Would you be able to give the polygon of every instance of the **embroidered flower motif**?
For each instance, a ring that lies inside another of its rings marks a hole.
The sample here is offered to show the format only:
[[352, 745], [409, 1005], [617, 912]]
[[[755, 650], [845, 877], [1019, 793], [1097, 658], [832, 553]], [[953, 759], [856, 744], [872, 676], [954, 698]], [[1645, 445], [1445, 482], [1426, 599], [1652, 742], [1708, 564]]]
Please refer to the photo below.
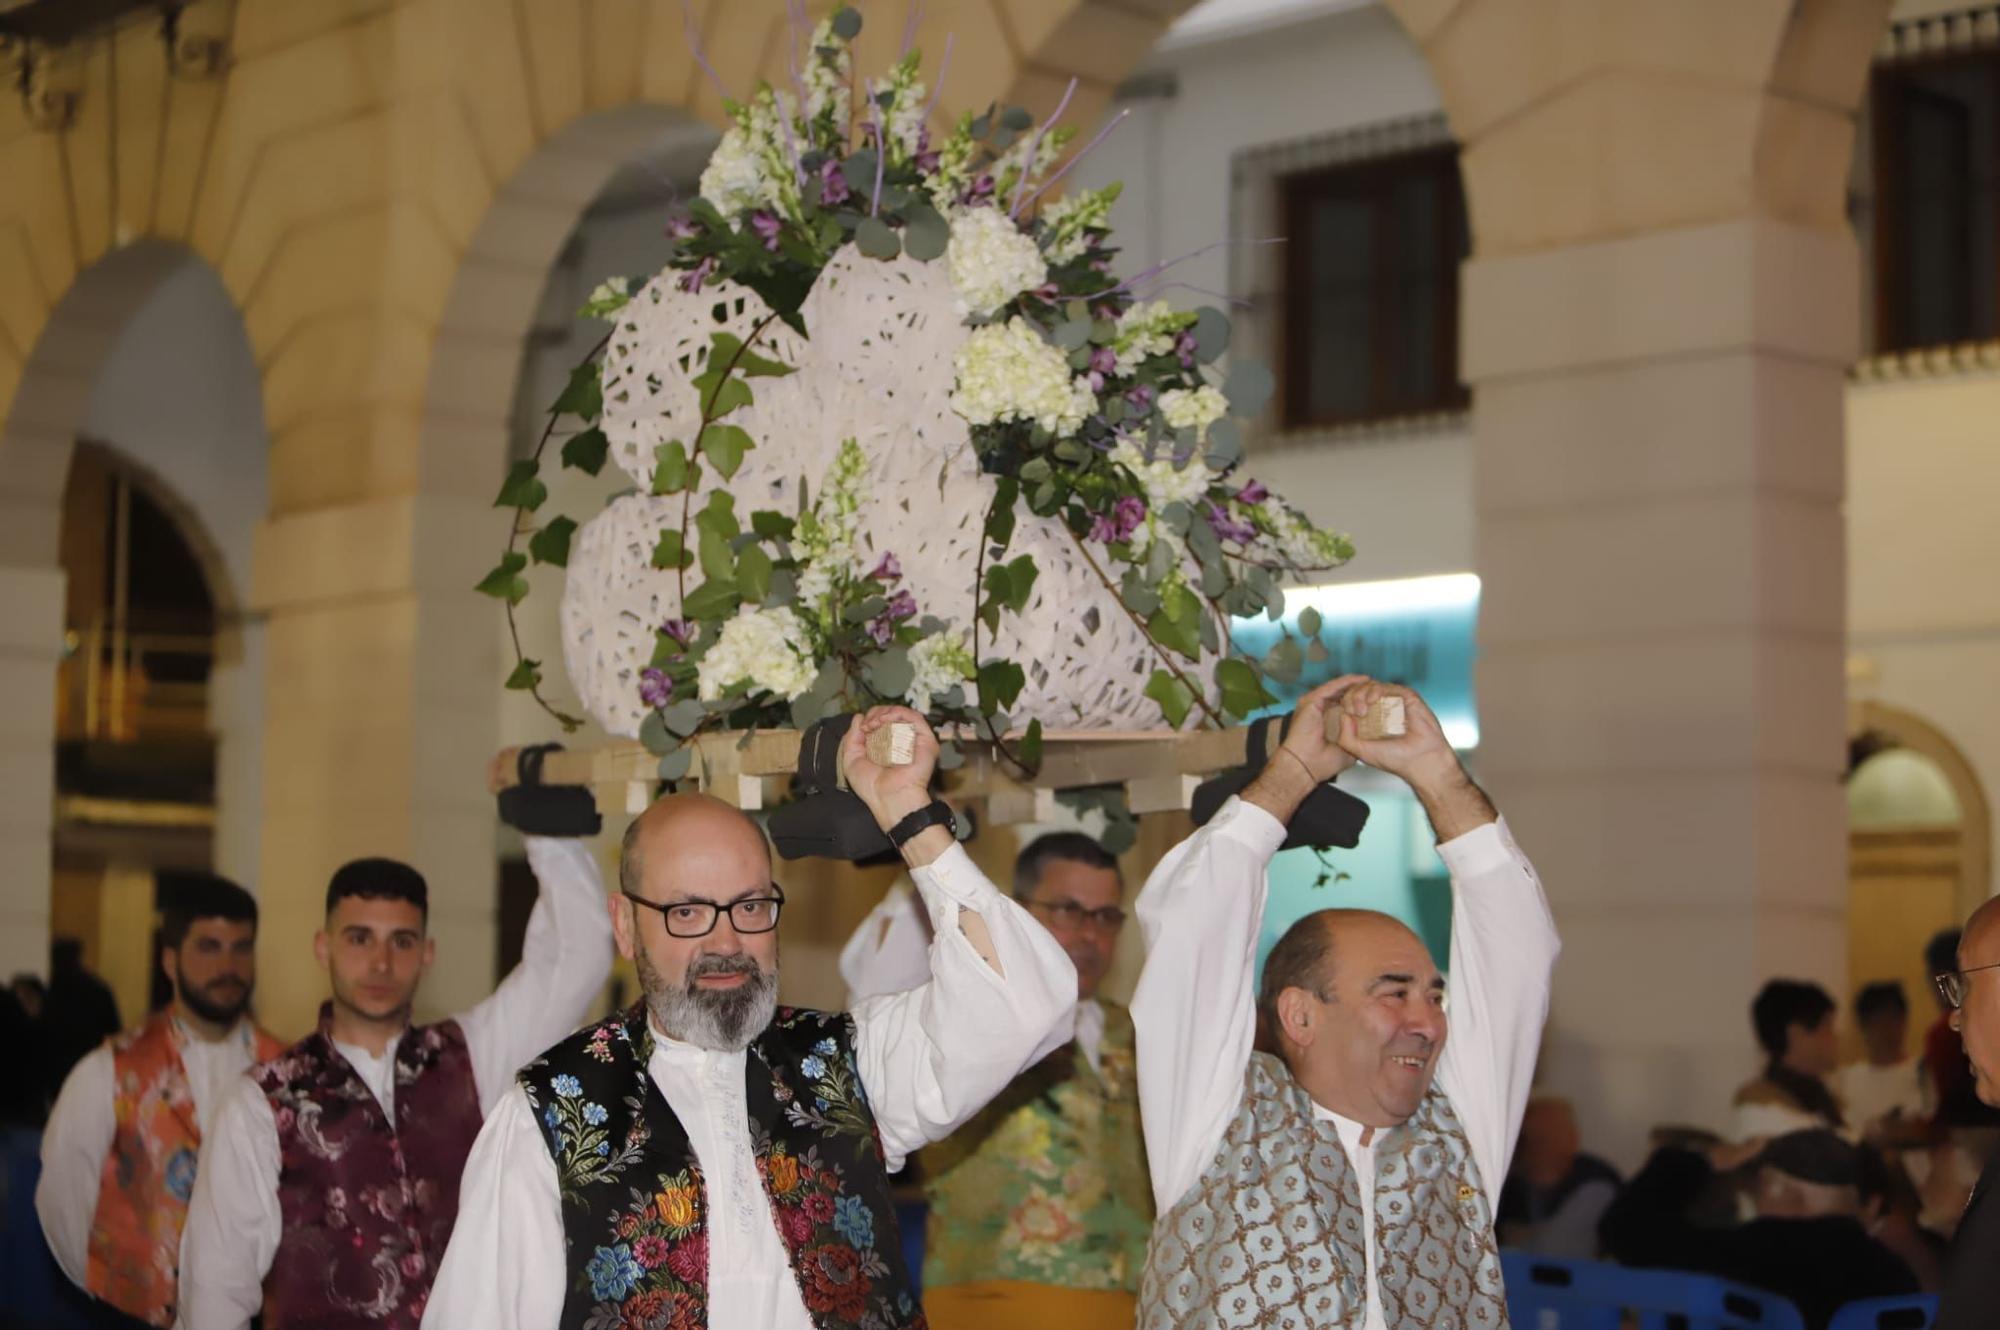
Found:
[[633, 1244], [633, 1253], [640, 1266], [648, 1270], [656, 1268], [665, 1263], [669, 1255], [669, 1245], [663, 1236], [649, 1233], [638, 1238]]
[[596, 1248], [584, 1272], [591, 1282], [593, 1296], [600, 1300], [622, 1300], [643, 1277], [643, 1273], [629, 1246], [622, 1242], [614, 1246]]
[[808, 1079], [817, 1080], [824, 1076], [826, 1069], [824, 1061], [819, 1057], [809, 1055], [801, 1061], [801, 1071]]
[[674, 1277], [688, 1284], [702, 1286], [707, 1283], [707, 1238], [705, 1233], [693, 1235], [671, 1245], [666, 1258], [667, 1267]]
[[836, 1044], [832, 1038], [823, 1038], [814, 1045], [813, 1052], [823, 1056], [830, 1056], [836, 1053]]
[[582, 1111], [583, 1118], [586, 1123], [593, 1126], [603, 1125], [608, 1120], [608, 1111], [601, 1105], [593, 1102], [586, 1103]]
[[581, 1086], [576, 1077], [565, 1074], [560, 1074], [552, 1079], [552, 1087], [558, 1095], [564, 1098], [574, 1098], [581, 1095]]
[[770, 1156], [766, 1164], [766, 1174], [771, 1191], [779, 1195], [788, 1195], [798, 1189], [800, 1182], [800, 1169], [796, 1158], [788, 1154], [777, 1153]]
[[805, 1301], [812, 1312], [844, 1321], [858, 1320], [865, 1312], [872, 1282], [862, 1270], [860, 1255], [850, 1248], [824, 1244], [807, 1250], [799, 1264]]
[[834, 1204], [833, 1225], [842, 1238], [856, 1247], [868, 1247], [874, 1244], [874, 1215], [860, 1196], [841, 1196]]
[[675, 1186], [659, 1192], [655, 1198], [656, 1209], [663, 1224], [673, 1230], [684, 1230], [692, 1227], [700, 1220], [700, 1203], [697, 1188], [690, 1186]]
[[804, 1198], [801, 1205], [806, 1214], [817, 1225], [829, 1223], [835, 1218], [835, 1202], [832, 1196], [824, 1192], [814, 1192]]
[[802, 1247], [813, 1239], [815, 1225], [811, 1216], [800, 1206], [790, 1206], [779, 1209], [779, 1226], [788, 1247]]

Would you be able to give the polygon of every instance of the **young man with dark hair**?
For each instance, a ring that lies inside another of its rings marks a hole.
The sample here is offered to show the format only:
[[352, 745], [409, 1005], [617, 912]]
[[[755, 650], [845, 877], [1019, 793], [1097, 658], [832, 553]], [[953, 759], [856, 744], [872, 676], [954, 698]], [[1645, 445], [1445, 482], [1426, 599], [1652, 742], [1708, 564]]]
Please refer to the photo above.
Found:
[[357, 1330], [416, 1327], [456, 1218], [461, 1170], [484, 1117], [524, 1062], [580, 1024], [609, 971], [612, 936], [598, 867], [580, 841], [529, 835], [527, 856], [543, 891], [529, 919], [521, 962], [488, 998], [454, 1018], [413, 1026], [415, 996], [437, 948], [427, 930], [428, 894], [423, 876], [408, 864], [386, 859], [359, 859], [335, 871], [327, 887], [325, 924], [314, 937], [314, 958], [328, 973], [331, 991], [315, 1031], [238, 1082], [225, 1106], [191, 1203], [182, 1276], [184, 1323], [202, 1330], [243, 1330], [261, 1310], [265, 1329]]
[[1889, 980], [1865, 984], [1857, 993], [1853, 1013], [1864, 1044], [1864, 1057], [1842, 1068], [1839, 1080], [1840, 1097], [1848, 1120], [1870, 1138], [1893, 1145], [1915, 1140], [1914, 1132], [1924, 1128], [1921, 1082], [1916, 1061], [1907, 1054], [1909, 1005], [1900, 981]]
[[1837, 1006], [1826, 990], [1811, 982], [1774, 978], [1762, 988], [1752, 1003], [1752, 1028], [1767, 1061], [1763, 1073], [1738, 1089], [1733, 1102], [1733, 1134], [1736, 1141], [1775, 1137], [1802, 1130], [1844, 1127], [1844, 1112], [1828, 1081], [1838, 1068]]
[[212, 1130], [231, 1087], [250, 1066], [281, 1051], [280, 1041], [254, 1026], [248, 1014], [255, 981], [256, 902], [246, 890], [222, 878], [204, 874], [164, 878], [160, 962], [174, 996], [166, 1008], [82, 1058], [66, 1079], [42, 1140], [42, 1173], [34, 1197], [46, 1239], [64, 1273], [94, 1300], [100, 1323], [171, 1326], [177, 1312], [179, 1249], [201, 1141]]
[[[1028, 844], [1014, 861], [1013, 896], [1063, 949], [1078, 972], [1074, 1041], [1021, 1072], [979, 1115], [921, 1155], [929, 1206], [923, 1282], [926, 1315], [936, 1330], [972, 1330], [1040, 1323], [1074, 1328], [1131, 1327], [1153, 1210], [1142, 1153], [1132, 1021], [1126, 1008], [1099, 995], [1125, 921], [1118, 861], [1090, 836], [1074, 831], [1044, 834]], [[933, 933], [913, 892], [899, 886], [869, 915], [841, 953], [852, 1005], [875, 994], [916, 987], [927, 975]]]

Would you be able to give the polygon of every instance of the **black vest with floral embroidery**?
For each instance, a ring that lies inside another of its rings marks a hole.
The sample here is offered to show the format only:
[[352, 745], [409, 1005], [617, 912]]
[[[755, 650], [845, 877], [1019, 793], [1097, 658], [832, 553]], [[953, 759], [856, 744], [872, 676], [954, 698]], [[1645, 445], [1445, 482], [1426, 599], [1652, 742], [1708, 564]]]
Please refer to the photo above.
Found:
[[[653, 1041], [643, 1004], [561, 1041], [518, 1074], [557, 1168], [569, 1265], [561, 1325], [567, 1330], [605, 1330], [626, 1326], [689, 1330], [707, 1325], [707, 1201], [702, 1173], [686, 1132], [647, 1072]], [[921, 1330], [925, 1323], [901, 1252], [880, 1139], [857, 1072], [854, 1023], [844, 1015], [782, 1008], [745, 1053], [746, 1095], [757, 1167], [805, 1306], [819, 1330]]]

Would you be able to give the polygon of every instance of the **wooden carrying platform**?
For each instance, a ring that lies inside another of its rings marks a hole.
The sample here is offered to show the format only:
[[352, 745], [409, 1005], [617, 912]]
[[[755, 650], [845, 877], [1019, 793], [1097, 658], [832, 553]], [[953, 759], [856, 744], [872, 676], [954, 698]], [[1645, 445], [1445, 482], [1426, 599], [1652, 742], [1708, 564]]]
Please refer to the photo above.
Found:
[[[943, 792], [959, 801], [984, 801], [991, 823], [1013, 823], [1050, 820], [1059, 790], [1114, 784], [1125, 785], [1133, 814], [1187, 809], [1197, 786], [1211, 775], [1243, 765], [1247, 756], [1248, 728], [1236, 727], [1221, 730], [1173, 731], [1045, 731], [1040, 769], [1027, 778], [994, 754], [991, 743], [968, 734], [943, 736], [957, 742], [965, 761], [942, 776]], [[801, 734], [795, 730], [760, 730], [698, 736], [690, 774], [699, 788], [735, 806], [755, 811], [780, 798], [798, 763]], [[627, 741], [592, 750], [551, 752], [543, 762], [542, 781], [554, 785], [591, 786], [601, 812], [638, 813], [650, 803], [658, 786], [659, 759], [639, 743]], [[1363, 739], [1393, 738], [1407, 732], [1402, 699], [1393, 697], [1380, 700], [1358, 726]], [[898, 724], [869, 735], [869, 755], [886, 766], [907, 763], [914, 739], [911, 727]], [[504, 753], [494, 772], [496, 788], [517, 783], [513, 761]]]

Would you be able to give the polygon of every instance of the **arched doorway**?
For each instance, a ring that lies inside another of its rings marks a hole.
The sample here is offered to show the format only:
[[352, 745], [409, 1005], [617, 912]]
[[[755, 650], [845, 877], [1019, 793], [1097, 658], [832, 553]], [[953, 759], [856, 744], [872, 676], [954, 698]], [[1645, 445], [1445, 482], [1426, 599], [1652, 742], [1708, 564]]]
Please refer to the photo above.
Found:
[[[1966, 759], [1942, 732], [1912, 713], [1874, 702], [1861, 702], [1851, 707], [1847, 789], [1850, 894], [1847, 916], [1850, 987], [1880, 980], [1900, 980], [1915, 1012], [1929, 1011], [1930, 982], [1922, 957], [1923, 944], [1938, 931], [1958, 925], [1989, 893], [1990, 815], [1982, 787]], [[1914, 1020], [1911, 1038], [1920, 1038], [1925, 1021]]]

